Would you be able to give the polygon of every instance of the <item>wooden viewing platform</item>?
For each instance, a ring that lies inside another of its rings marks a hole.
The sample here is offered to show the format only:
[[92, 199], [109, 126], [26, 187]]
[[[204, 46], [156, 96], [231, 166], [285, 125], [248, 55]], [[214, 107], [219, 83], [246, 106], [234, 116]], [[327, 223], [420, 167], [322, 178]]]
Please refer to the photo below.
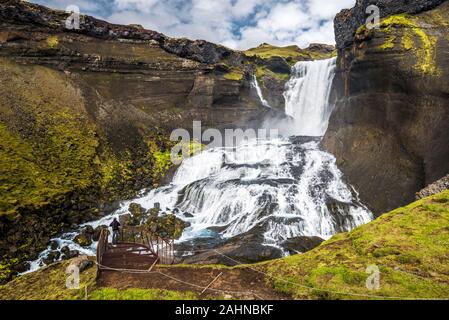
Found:
[[174, 241], [162, 239], [158, 236], [153, 234], [142, 227], [127, 227], [121, 230], [119, 242], [115, 245], [109, 242], [109, 238], [110, 232], [105, 228], [101, 231], [97, 247], [96, 260], [97, 258], [97, 277], [105, 270], [114, 270], [118, 271], [123, 270], [135, 270], [148, 271], [157, 264], [165, 264], [169, 265], [174, 263]]
[[116, 245], [112, 245], [108, 240], [110, 233], [106, 228], [101, 231], [97, 249], [97, 285], [101, 287], [122, 289], [133, 288], [153, 289], [194, 292], [200, 297], [220, 297], [227, 296], [232, 298], [264, 300], [285, 299], [284, 295], [274, 291], [271, 287], [267, 286], [264, 274], [249, 267], [241, 268], [226, 268], [202, 267], [198, 269], [180, 265], [162, 269], [159, 265], [169, 265], [174, 264], [174, 255], [173, 240], [168, 241], [154, 235], [141, 227], [125, 227], [121, 233], [120, 242]]

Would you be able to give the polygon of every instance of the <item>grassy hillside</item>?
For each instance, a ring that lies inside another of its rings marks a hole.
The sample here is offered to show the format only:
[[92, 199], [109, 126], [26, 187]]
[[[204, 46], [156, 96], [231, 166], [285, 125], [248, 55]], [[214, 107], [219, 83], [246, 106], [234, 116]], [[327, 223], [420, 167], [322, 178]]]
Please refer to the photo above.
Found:
[[[449, 190], [439, 194], [416, 202], [388, 213], [375, 220], [348, 233], [337, 235], [314, 250], [307, 253], [261, 264], [227, 268], [216, 267], [231, 274], [240, 268], [255, 270], [254, 274], [264, 274], [267, 287], [297, 299], [398, 299], [403, 298], [440, 299], [449, 297]], [[0, 288], [0, 299], [84, 299], [86, 285], [89, 299], [195, 299], [199, 297], [195, 292], [149, 289], [135, 289], [97, 288], [95, 281], [95, 268], [90, 268], [81, 275], [81, 290], [65, 290], [65, 272], [68, 262], [55, 264], [31, 274], [20, 277]], [[369, 275], [366, 271], [367, 266], [378, 266], [380, 273], [380, 288], [376, 290], [368, 290], [365, 285]], [[242, 284], [242, 279], [237, 277], [226, 277], [226, 279], [234, 279], [236, 287]], [[181, 266], [185, 268], [192, 268], [193, 275], [197, 266]]]
[[[272, 263], [268, 268], [268, 275], [274, 278], [273, 283], [278, 290], [290, 294], [297, 299], [339, 299], [398, 298], [449, 298], [449, 190], [440, 194], [421, 200], [382, 216], [371, 223], [360, 227], [349, 233], [337, 235], [314, 250], [305, 254], [293, 256]], [[369, 265], [376, 265], [380, 271], [380, 290], [368, 290], [365, 285], [369, 274], [365, 271]]]
[[168, 290], [148, 289], [132, 289], [120, 290], [112, 288], [98, 288], [95, 281], [96, 273], [96, 267], [91, 267], [80, 274], [80, 289], [66, 289], [66, 280], [68, 275], [65, 271], [70, 262], [66, 261], [67, 262], [57, 263], [33, 273], [17, 278], [6, 285], [0, 287], [0, 300], [80, 300], [84, 299], [95, 300], [189, 300], [196, 299], [197, 295], [192, 292], [180, 292]]
[[295, 62], [307, 60], [316, 60], [330, 58], [336, 55], [336, 52], [328, 53], [322, 52], [306, 49], [301, 49], [295, 45], [282, 47], [278, 47], [265, 43], [255, 48], [248, 49], [245, 53], [248, 56], [257, 56], [263, 59], [268, 59], [276, 56], [281, 57], [288, 60], [289, 62], [294, 64]]

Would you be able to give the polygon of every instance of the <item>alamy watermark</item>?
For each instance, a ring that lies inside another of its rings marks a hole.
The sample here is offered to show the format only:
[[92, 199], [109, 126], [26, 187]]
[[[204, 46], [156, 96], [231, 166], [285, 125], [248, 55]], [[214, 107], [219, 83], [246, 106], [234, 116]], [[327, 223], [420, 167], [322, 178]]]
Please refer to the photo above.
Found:
[[76, 290], [80, 289], [80, 270], [78, 266], [72, 264], [67, 267], [66, 272], [68, 276], [66, 279], [66, 287], [67, 289]]
[[70, 14], [69, 15], [66, 20], [65, 23], [65, 28], [69, 30], [79, 30], [80, 28], [81, 15], [80, 14], [80, 9], [78, 6], [74, 5], [69, 5], [66, 9], [66, 13]]
[[366, 14], [369, 15], [366, 20], [365, 24], [367, 29], [369, 30], [378, 29], [380, 28], [380, 8], [375, 5], [371, 5], [366, 8]]
[[366, 269], [366, 273], [369, 274], [365, 284], [367, 289], [372, 291], [381, 289], [380, 288], [380, 270], [378, 266], [376, 265], [369, 265]]
[[215, 148], [223, 148], [232, 150], [237, 152], [236, 148], [245, 144], [251, 141], [253, 142], [276, 139], [279, 135], [279, 129], [245, 129], [226, 129], [221, 131], [214, 128], [207, 129], [203, 133], [201, 121], [193, 121], [192, 136], [187, 129], [175, 129], [170, 136], [170, 140], [178, 142], [171, 150], [171, 160], [173, 164], [178, 165], [182, 162], [183, 159], [190, 157], [192, 153], [191, 142], [193, 141], [205, 146], [199, 150]]

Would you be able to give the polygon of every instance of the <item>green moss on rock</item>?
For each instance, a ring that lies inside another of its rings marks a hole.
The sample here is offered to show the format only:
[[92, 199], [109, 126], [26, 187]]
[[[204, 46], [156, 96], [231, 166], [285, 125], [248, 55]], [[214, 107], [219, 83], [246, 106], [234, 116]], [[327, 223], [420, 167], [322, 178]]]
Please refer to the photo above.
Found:
[[[75, 223], [80, 223], [104, 213], [101, 209], [103, 203], [133, 197], [141, 189], [157, 185], [168, 170], [167, 152], [171, 143], [163, 132], [154, 127], [139, 133], [130, 145], [121, 149], [105, 134], [103, 124], [93, 117], [82, 91], [69, 74], [45, 67], [33, 65], [22, 65], [5, 58], [0, 58], [0, 152], [0, 228], [2, 232], [0, 238], [0, 261], [2, 269], [0, 282], [11, 279], [21, 267], [21, 262], [35, 259], [34, 255], [45, 247], [49, 239]], [[11, 263], [12, 258], [19, 258], [18, 263]]]
[[231, 68], [228, 72], [224, 74], [224, 78], [228, 80], [237, 81], [242, 81], [244, 77], [244, 72], [242, 69], [236, 68]]
[[252, 48], [244, 52], [247, 56], [251, 57], [255, 56], [264, 59], [269, 59], [273, 57], [280, 57], [285, 59], [292, 65], [299, 61], [312, 60], [316, 60], [327, 59], [336, 56], [337, 52], [335, 51], [328, 53], [310, 50], [306, 49], [302, 49], [295, 45], [283, 47], [279, 47], [268, 44], [265, 43], [255, 48]]
[[264, 77], [268, 77], [276, 79], [282, 81], [286, 81], [290, 78], [289, 74], [280, 73], [276, 73], [268, 69], [267, 67], [263, 66], [257, 66], [256, 71], [256, 77], [258, 81], [262, 84], [263, 84], [263, 79]]
[[[395, 46], [394, 42], [396, 39], [397, 29], [403, 29], [403, 38], [402, 43], [405, 49], [408, 50], [412, 49], [414, 43], [415, 48], [415, 52], [418, 61], [416, 67], [420, 71], [425, 74], [438, 74], [439, 71], [435, 61], [435, 48], [437, 37], [427, 34], [424, 28], [420, 27], [420, 24], [417, 18], [404, 14], [390, 16], [381, 22], [381, 30], [388, 35], [385, 43], [379, 48], [384, 49], [393, 49]], [[413, 39], [415, 37], [420, 40], [416, 43]]]
[[80, 285], [79, 289], [69, 289], [65, 286], [68, 275], [65, 269], [70, 265], [70, 260], [65, 262], [57, 263], [41, 269], [33, 273], [27, 274], [15, 279], [4, 286], [0, 286], [0, 300], [80, 300], [85, 298], [86, 286], [88, 292], [96, 288], [96, 268], [91, 267], [84, 271], [80, 275]]
[[74, 189], [82, 190], [92, 186], [95, 176], [94, 160], [99, 142], [96, 135], [95, 126], [83, 113], [83, 101], [78, 95], [75, 88], [68, 85], [57, 72], [41, 67], [24, 68], [0, 60], [1, 79], [3, 84], [0, 89], [0, 133], [1, 137], [0, 156], [0, 178], [2, 186], [0, 190], [0, 207], [2, 214], [16, 214], [19, 207], [40, 207], [50, 203]]

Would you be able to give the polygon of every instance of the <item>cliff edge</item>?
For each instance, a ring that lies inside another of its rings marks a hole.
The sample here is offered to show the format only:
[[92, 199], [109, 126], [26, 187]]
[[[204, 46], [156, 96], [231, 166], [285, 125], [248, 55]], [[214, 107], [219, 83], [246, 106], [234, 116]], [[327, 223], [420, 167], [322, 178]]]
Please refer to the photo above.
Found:
[[[323, 145], [337, 157], [338, 164], [351, 184], [360, 192], [361, 199], [377, 214], [384, 212], [413, 201], [416, 192], [447, 174], [449, 170], [449, 102], [449, 45], [448, 30], [449, 1], [379, 1], [358, 1], [353, 9], [343, 11], [334, 19], [338, 50], [338, 65], [333, 87], [333, 96], [336, 104]], [[364, 24], [366, 5], [376, 2], [381, 10], [381, 23], [378, 29], [368, 30]]]

